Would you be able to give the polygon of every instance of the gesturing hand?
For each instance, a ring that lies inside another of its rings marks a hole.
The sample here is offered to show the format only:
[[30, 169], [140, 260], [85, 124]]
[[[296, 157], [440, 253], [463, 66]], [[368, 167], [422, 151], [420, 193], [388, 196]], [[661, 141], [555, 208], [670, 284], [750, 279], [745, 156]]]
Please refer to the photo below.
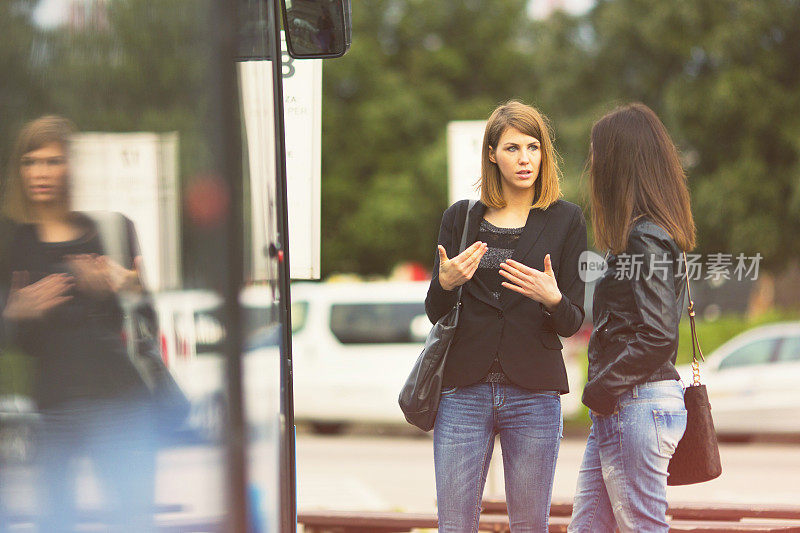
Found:
[[439, 258], [439, 282], [443, 289], [450, 290], [460, 286], [470, 279], [471, 279], [478, 267], [481, 259], [488, 247], [484, 242], [477, 241], [454, 258], [448, 259], [445, 248], [440, 245], [438, 246]]
[[96, 298], [103, 298], [113, 294], [113, 289], [110, 277], [109, 269], [100, 256], [93, 254], [76, 254], [66, 256], [67, 261], [74, 274], [78, 290]]
[[47, 312], [71, 299], [67, 293], [73, 286], [72, 278], [65, 274], [52, 274], [28, 286], [29, 277], [28, 273], [15, 271], [12, 275], [10, 291], [6, 306], [3, 311], [3, 318], [14, 321], [35, 319], [43, 317]]
[[108, 257], [91, 254], [78, 254], [68, 256], [69, 263], [75, 273], [76, 282], [80, 290], [95, 297], [100, 298], [124, 291], [137, 291], [141, 289], [139, 273], [141, 266], [141, 257], [135, 258], [135, 267], [131, 270], [126, 269]]
[[553, 310], [561, 300], [562, 296], [556, 281], [549, 253], [544, 258], [544, 272], [532, 268], [511, 259], [501, 264], [500, 275], [510, 281], [502, 282], [502, 286], [522, 294], [545, 305], [548, 309]]
[[130, 271], [107, 256], [101, 256], [100, 259], [105, 270], [106, 270], [113, 292], [117, 293], [124, 292], [141, 292], [142, 288], [140, 272], [142, 271], [142, 257], [137, 255], [134, 259], [134, 267]]

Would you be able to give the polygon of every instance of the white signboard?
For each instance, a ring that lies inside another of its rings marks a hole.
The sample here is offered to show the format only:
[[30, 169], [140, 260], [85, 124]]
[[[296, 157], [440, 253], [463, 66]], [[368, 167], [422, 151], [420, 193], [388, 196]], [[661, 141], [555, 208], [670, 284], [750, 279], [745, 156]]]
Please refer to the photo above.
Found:
[[[82, 133], [74, 136], [71, 145], [71, 192], [73, 209], [80, 211], [118, 212], [124, 214], [134, 222], [142, 254], [145, 282], [149, 289], [156, 291], [178, 287], [180, 283], [180, 237], [179, 208], [177, 194], [177, 164], [178, 133], [159, 134], [151, 133]], [[107, 246], [117, 245], [108, 242]]]
[[[287, 56], [284, 40], [283, 72], [288, 194], [288, 207], [291, 278], [296, 279], [318, 279], [320, 275], [321, 176], [321, 100], [322, 60], [293, 60]], [[265, 246], [275, 241], [275, 166], [271, 63], [267, 61], [252, 61], [239, 64], [251, 190], [252, 244], [252, 280], [275, 279], [275, 274], [264, 252]]]
[[454, 121], [449, 123], [447, 131], [448, 159], [448, 187], [450, 204], [462, 199], [480, 199], [480, 194], [478, 185], [481, 173], [481, 151], [486, 121], [481, 119], [474, 121]]

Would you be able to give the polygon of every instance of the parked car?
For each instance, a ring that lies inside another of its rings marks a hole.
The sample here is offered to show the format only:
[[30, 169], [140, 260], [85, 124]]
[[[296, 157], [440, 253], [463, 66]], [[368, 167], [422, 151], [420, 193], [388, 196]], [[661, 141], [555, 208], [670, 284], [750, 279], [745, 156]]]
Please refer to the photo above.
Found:
[[[296, 420], [309, 423], [316, 432], [334, 433], [353, 423], [407, 425], [397, 401], [400, 390], [423, 346], [431, 325], [423, 306], [429, 282], [345, 282], [329, 283], [299, 282], [292, 284], [292, 316], [294, 407]], [[161, 293], [156, 299], [164, 350], [171, 371], [191, 402], [192, 407], [188, 427], [211, 440], [220, 439], [223, 428], [227, 401], [224, 394], [222, 343], [225, 333], [218, 318], [220, 298], [209, 291], [182, 291], [178, 293]], [[267, 314], [276, 312], [268, 287], [247, 287], [240, 297], [245, 319], [244, 391], [247, 417], [257, 427], [278, 413], [280, 385], [279, 330], [265, 328]], [[580, 391], [583, 380], [580, 349], [565, 341], [565, 355], [573, 393], [563, 398], [563, 411], [567, 417], [580, 409]]]
[[[721, 346], [700, 363], [701, 382], [707, 386], [716, 430], [721, 436], [744, 437], [756, 434], [800, 434], [800, 351], [800, 322], [776, 324], [754, 328], [733, 338]], [[689, 364], [678, 368], [683, 381], [688, 385], [692, 383], [692, 370]]]
[[[420, 353], [432, 325], [425, 313], [424, 302], [429, 282], [387, 282], [343, 283], [297, 283], [292, 285], [294, 384], [295, 417], [298, 421], [309, 421], [318, 432], [336, 432], [349, 423], [407, 424], [398, 404], [398, 395], [413, 365]], [[568, 372], [573, 378], [578, 389], [582, 379], [579, 357], [569, 357], [565, 346]], [[567, 417], [580, 408], [580, 390], [564, 400], [564, 412]]]
[[424, 282], [379, 282], [357, 283], [344, 282], [340, 283], [295, 283], [292, 287], [294, 382], [295, 416], [298, 421], [309, 421], [317, 431], [332, 433], [352, 422], [379, 423], [406, 423], [396, 400], [406, 378], [420, 352], [431, 325], [425, 313], [424, 302], [428, 284]]

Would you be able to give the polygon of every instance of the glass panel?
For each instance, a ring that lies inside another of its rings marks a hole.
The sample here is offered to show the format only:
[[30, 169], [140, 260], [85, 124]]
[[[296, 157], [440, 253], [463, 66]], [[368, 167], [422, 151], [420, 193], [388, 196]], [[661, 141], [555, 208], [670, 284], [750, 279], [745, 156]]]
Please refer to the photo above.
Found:
[[[238, 204], [250, 205], [251, 197], [233, 197], [231, 191], [250, 190], [227, 183], [242, 178], [229, 171], [231, 156], [240, 150], [226, 133], [228, 110], [245, 107], [238, 102], [224, 100], [226, 77], [236, 71], [221, 72], [219, 30], [227, 3], [214, 0], [9, 0], [0, 2], [0, 31], [4, 44], [0, 66], [0, 166], [4, 183], [0, 224], [0, 278], [5, 336], [0, 368], [0, 529], [54, 531], [160, 530], [220, 531], [226, 519], [229, 469], [223, 440], [229, 403], [226, 381], [226, 341], [232, 330], [223, 295], [232, 268], [249, 260], [231, 246], [228, 231]], [[245, 389], [252, 440], [260, 452], [251, 457], [251, 487], [260, 530], [276, 530], [278, 383], [275, 280], [251, 277], [241, 296], [245, 372], [258, 379]], [[264, 19], [252, 20], [245, 48], [254, 55], [262, 54]], [[273, 206], [274, 190], [259, 190], [263, 201]], [[271, 105], [268, 87], [260, 95], [266, 108]], [[275, 264], [265, 264], [261, 270], [274, 274]], [[266, 244], [275, 230], [262, 231]]]
[[747, 344], [732, 353], [723, 360], [720, 365], [720, 370], [728, 368], [764, 364], [770, 361], [775, 348], [776, 338], [757, 340]]
[[340, 304], [331, 306], [330, 329], [342, 344], [402, 343], [415, 343], [425, 341], [426, 330], [423, 335], [419, 327], [417, 318], [425, 313], [423, 302], [411, 303]]
[[238, 60], [264, 60], [269, 59], [269, 47], [267, 39], [267, 33], [268, 19], [266, 11], [270, 6], [268, 1], [260, 0], [240, 0], [239, 7], [239, 33]]

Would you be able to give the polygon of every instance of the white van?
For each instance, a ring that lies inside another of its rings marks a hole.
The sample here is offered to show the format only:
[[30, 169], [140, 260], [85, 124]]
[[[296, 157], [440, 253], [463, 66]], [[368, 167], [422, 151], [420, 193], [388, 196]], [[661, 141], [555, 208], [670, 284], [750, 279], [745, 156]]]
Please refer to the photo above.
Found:
[[[296, 283], [292, 285], [294, 385], [295, 416], [298, 421], [308, 421], [319, 432], [336, 432], [349, 422], [393, 424], [407, 424], [398, 404], [398, 395], [422, 348], [432, 325], [425, 314], [424, 301], [429, 283], [422, 282], [308, 283]], [[585, 379], [582, 369], [585, 358], [585, 342], [575, 339], [563, 339], [564, 354], [572, 392], [562, 396], [562, 412], [567, 418], [581, 411], [580, 397]]]
[[[397, 400], [398, 395], [421, 350], [432, 326], [425, 313], [424, 302], [428, 286], [427, 282], [298, 282], [292, 284], [292, 317], [294, 404], [296, 421], [309, 423], [318, 432], [333, 433], [352, 423], [407, 425]], [[221, 344], [224, 334], [215, 317], [221, 301], [218, 296], [187, 291], [180, 295], [170, 295], [157, 299], [162, 328], [169, 340], [161, 343], [167, 348], [170, 369], [193, 404], [190, 426], [211, 438], [220, 437], [226, 400], [221, 388], [223, 367]], [[278, 331], [259, 331], [258, 324], [267, 324], [266, 314], [278, 312], [267, 286], [247, 287], [239, 298], [245, 312], [247, 346], [243, 363], [245, 399], [248, 419], [262, 421], [277, 412], [279, 386]], [[562, 397], [563, 412], [567, 417], [580, 410], [581, 371], [576, 357], [567, 357], [571, 386], [579, 392]], [[565, 340], [565, 356], [576, 350]]]
[[398, 396], [407, 376], [420, 353], [431, 326], [423, 308], [428, 282], [371, 282], [359, 283], [297, 283], [292, 285], [292, 312], [295, 416], [298, 421], [310, 421], [318, 431], [334, 432], [349, 422], [406, 424], [398, 403]]

